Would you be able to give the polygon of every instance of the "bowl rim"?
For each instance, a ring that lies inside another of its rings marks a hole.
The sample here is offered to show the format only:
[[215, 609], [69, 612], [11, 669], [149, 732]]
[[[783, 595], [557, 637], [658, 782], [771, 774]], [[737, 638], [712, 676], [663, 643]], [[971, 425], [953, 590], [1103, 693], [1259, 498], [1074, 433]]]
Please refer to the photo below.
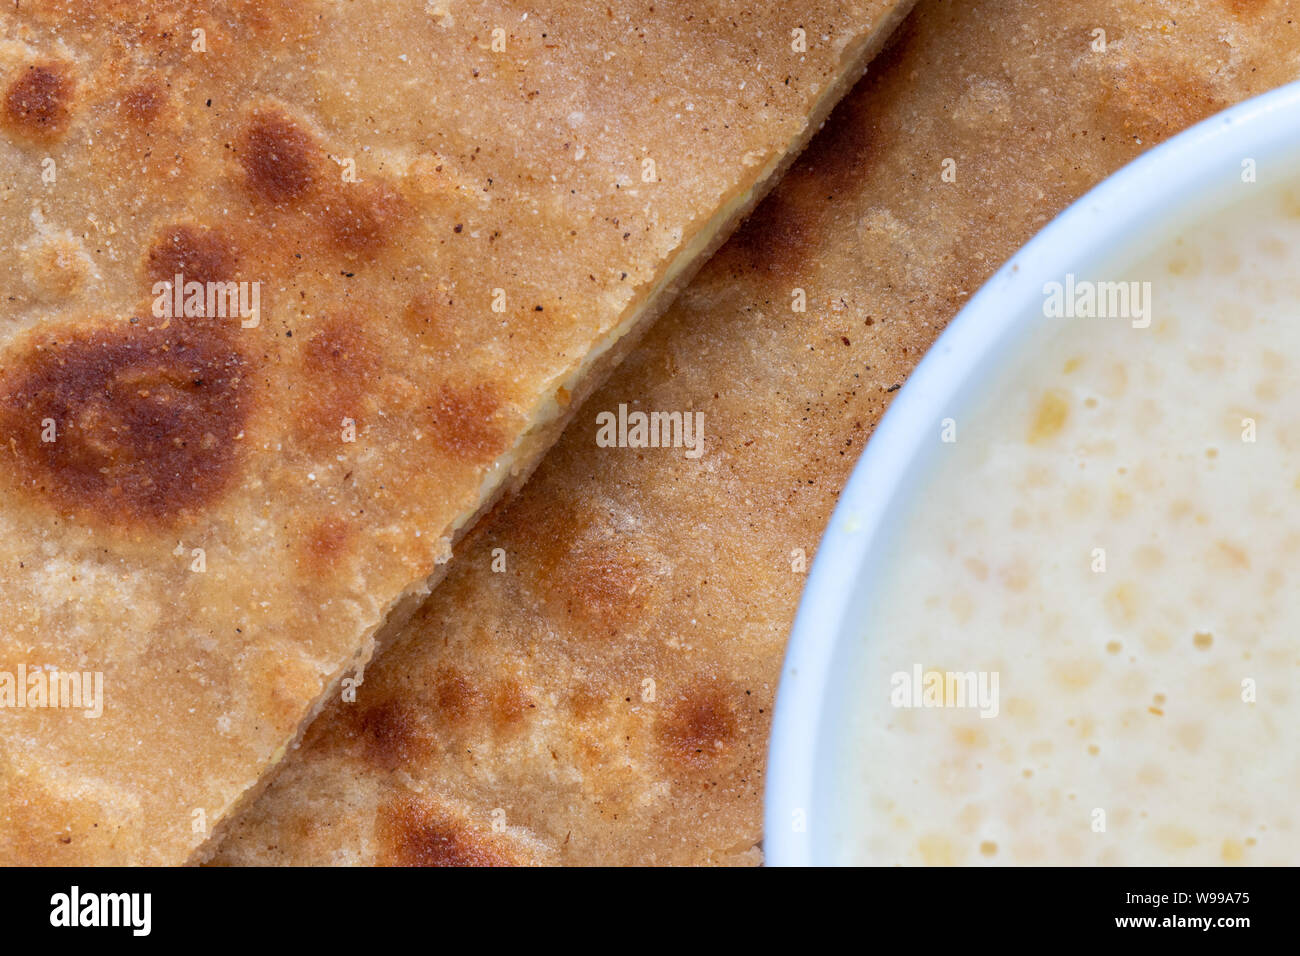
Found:
[[[1244, 159], [1252, 158], [1260, 165], [1300, 146], [1300, 80], [1232, 106], [1154, 147], [1109, 176], [1059, 214], [996, 271], [949, 323], [905, 382], [871, 436], [834, 508], [806, 581], [786, 649], [775, 701], [764, 788], [764, 851], [766, 865], [813, 865], [818, 862], [811, 816], [816, 802], [818, 752], [828, 739], [822, 727], [827, 715], [824, 705], [835, 650], [843, 638], [851, 599], [906, 477], [919, 460], [923, 445], [948, 406], [990, 361], [1004, 354], [1015, 329], [1027, 324], [1042, 301], [1044, 283], [1115, 253], [1116, 248], [1152, 235], [1152, 221], [1168, 221], [1216, 188], [1225, 189], [1225, 173], [1239, 177]], [[792, 825], [802, 812], [803, 831]]]

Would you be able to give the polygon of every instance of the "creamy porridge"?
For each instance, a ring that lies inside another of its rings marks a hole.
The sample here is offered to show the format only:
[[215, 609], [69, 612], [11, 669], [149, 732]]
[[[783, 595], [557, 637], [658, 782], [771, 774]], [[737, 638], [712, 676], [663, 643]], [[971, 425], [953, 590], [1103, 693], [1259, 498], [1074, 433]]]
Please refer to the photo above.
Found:
[[[876, 594], [849, 679], [836, 809], [838, 861], [892, 864], [1295, 864], [1300, 855], [1300, 319], [1300, 191], [1256, 188], [1261, 194], [1184, 229], [1121, 273], [1135, 295], [1126, 314], [1098, 317], [1107, 290], [1099, 290], [1090, 316], [1072, 276], [1066, 312], [1048, 299], [1038, 335], [996, 377], [977, 404], [934, 428], [940, 449], [904, 515], [886, 578], [869, 584]], [[1151, 298], [1141, 315], [1143, 282]]]

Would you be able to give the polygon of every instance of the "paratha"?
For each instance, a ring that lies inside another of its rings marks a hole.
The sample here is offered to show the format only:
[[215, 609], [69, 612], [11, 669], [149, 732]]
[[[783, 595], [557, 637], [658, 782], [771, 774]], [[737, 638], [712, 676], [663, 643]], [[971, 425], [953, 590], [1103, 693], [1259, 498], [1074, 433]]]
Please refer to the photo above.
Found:
[[[12, 252], [0, 264], [5, 306], [0, 331], [0, 711], [0, 863], [174, 863], [205, 856], [213, 833], [295, 740], [305, 722], [369, 658], [380, 623], [406, 617], [442, 572], [456, 539], [503, 490], [522, 481], [569, 414], [773, 179], [854, 79], [899, 12], [898, 2], [553, 2], [165, 0], [35, 1], [0, 12], [0, 231]], [[102, 680], [101, 715], [49, 705], [53, 672]]]
[[[756, 863], [767, 731], [783, 646], [813, 550], [850, 468], [894, 392], [943, 325], [998, 265], [1068, 203], [1127, 160], [1211, 112], [1300, 75], [1296, 5], [1278, 2], [1048, 3], [1037, 0], [923, 1], [782, 183], [708, 265], [613, 379], [592, 398], [520, 497], [481, 526], [464, 560], [367, 676], [355, 704], [330, 706], [262, 798], [237, 822], [217, 857], [226, 864]], [[706, 452], [599, 447], [596, 416], [621, 404], [640, 410], [704, 412]], [[807, 312], [792, 312], [796, 288], [806, 293]]]

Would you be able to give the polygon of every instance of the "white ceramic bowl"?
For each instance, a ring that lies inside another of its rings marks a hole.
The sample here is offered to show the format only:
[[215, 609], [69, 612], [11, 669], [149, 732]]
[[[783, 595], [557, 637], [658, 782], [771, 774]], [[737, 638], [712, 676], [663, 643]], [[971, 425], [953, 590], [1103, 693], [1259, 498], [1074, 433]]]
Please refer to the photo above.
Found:
[[1135, 256], [1192, 216], [1201, 216], [1232, 200], [1231, 184], [1240, 185], [1244, 159], [1255, 159], [1258, 182], [1264, 183], [1300, 166], [1300, 81], [1235, 106], [1168, 141], [1114, 174], [1062, 213], [1007, 262], [963, 308], [908, 379], [877, 428], [847, 484], [824, 535], [806, 585], [787, 650], [775, 708], [765, 792], [765, 854], [768, 865], [816, 865], [832, 858], [831, 845], [841, 830], [833, 815], [838, 735], [843, 732], [842, 710], [835, 705], [835, 677], [850, 659], [851, 643], [861, 641], [870, 589], [864, 586], [903, 543], [890, 541], [889, 520], [903, 502], [908, 488], [922, 479], [940, 421], [962, 409], [1042, 316], [1043, 285], [1069, 274], [1093, 274], [1108, 263]]

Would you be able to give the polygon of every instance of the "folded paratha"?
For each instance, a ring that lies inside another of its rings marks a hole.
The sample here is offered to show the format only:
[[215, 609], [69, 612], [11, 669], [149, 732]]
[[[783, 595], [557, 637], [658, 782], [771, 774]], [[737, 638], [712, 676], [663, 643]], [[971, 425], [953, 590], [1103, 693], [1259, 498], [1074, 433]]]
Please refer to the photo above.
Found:
[[[775, 192], [696, 279], [629, 361], [587, 404], [521, 496], [481, 526], [463, 561], [382, 659], [367, 672], [355, 704], [332, 704], [262, 798], [237, 823], [217, 858], [235, 864], [735, 863], [756, 861], [767, 731], [783, 645], [804, 579], [803, 570], [853, 463], [891, 396], [936, 334], [997, 266], [1076, 196], [1143, 150], [1228, 104], [1300, 76], [1297, 4], [1277, 2], [1042, 2], [1038, 0], [924, 1]], [[597, 415], [628, 410], [703, 413], [706, 449], [601, 447]], [[792, 311], [798, 289], [806, 296], [807, 312]]]
[[0, 263], [0, 621], [0, 863], [175, 863], [203, 855], [218, 824], [252, 792], [324, 700], [348, 692], [344, 678], [367, 661], [380, 623], [408, 615], [441, 572], [456, 539], [505, 487], [522, 481], [568, 414], [770, 183], [860, 71], [901, 11], [896, 0], [538, 3], [390, 0], [67, 3], [39, 0], [0, 11], [0, 230], [11, 252]]

